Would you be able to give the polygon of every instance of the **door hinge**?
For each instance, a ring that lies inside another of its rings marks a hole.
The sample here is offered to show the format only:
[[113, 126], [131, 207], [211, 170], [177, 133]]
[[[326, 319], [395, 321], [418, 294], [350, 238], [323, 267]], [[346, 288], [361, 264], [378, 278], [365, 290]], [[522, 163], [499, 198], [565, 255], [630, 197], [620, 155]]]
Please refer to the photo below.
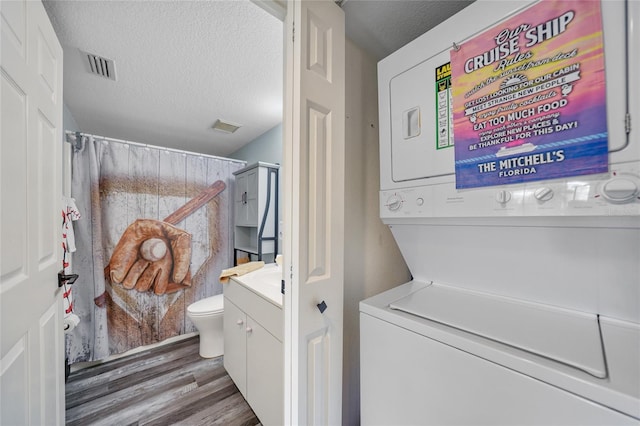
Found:
[[285, 279], [281, 280], [281, 292], [284, 296], [285, 292], [285, 280], [283, 280]]
[[630, 134], [631, 130], [631, 117], [630, 113], [627, 112], [625, 118], [625, 128], [626, 134]]
[[292, 25], [292, 43], [296, 42], [295, 41], [295, 21]]

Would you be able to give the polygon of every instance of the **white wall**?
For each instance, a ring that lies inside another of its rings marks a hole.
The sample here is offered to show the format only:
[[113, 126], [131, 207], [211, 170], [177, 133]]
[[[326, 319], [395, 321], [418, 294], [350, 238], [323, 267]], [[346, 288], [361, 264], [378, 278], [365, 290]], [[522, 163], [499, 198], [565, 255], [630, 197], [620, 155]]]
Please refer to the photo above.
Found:
[[63, 123], [64, 131], [81, 131], [74, 117], [71, 112], [68, 108], [66, 104], [63, 103]]
[[346, 146], [345, 159], [346, 169], [345, 192], [345, 273], [344, 298], [343, 406], [343, 425], [359, 425], [360, 414], [359, 301], [408, 281], [411, 275], [388, 228], [380, 222], [378, 205], [379, 175], [378, 117], [376, 62], [363, 50], [347, 39], [346, 48]]
[[233, 153], [228, 158], [243, 160], [250, 164], [259, 161], [277, 164], [282, 164], [283, 146], [282, 124], [277, 125]]
[[63, 183], [62, 181], [63, 195], [67, 196], [71, 196], [71, 156], [72, 148], [71, 144], [66, 142], [65, 132], [68, 131], [74, 131], [72, 132], [81, 131], [73, 115], [64, 102], [63, 104], [63, 120], [62, 139], [63, 143], [62, 154], [62, 175]]

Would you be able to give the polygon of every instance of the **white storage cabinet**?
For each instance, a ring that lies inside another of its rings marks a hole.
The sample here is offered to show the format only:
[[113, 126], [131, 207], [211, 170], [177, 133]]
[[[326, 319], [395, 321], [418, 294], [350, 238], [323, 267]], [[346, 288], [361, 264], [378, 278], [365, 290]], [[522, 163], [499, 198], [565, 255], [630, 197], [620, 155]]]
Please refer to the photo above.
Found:
[[234, 215], [234, 260], [240, 251], [256, 256], [261, 261], [264, 254], [276, 254], [278, 249], [278, 181], [279, 165], [268, 163], [258, 162], [235, 172]]

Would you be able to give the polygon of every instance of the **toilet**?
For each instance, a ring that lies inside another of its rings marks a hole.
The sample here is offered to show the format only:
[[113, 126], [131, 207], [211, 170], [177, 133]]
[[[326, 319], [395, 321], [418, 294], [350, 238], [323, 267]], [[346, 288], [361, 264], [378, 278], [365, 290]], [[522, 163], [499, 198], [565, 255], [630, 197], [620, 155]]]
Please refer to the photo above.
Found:
[[188, 316], [198, 330], [200, 335], [200, 346], [199, 353], [201, 357], [208, 358], [217, 357], [223, 355], [224, 349], [223, 324], [223, 307], [224, 309], [223, 295], [221, 294], [200, 300], [188, 306], [187, 311]]

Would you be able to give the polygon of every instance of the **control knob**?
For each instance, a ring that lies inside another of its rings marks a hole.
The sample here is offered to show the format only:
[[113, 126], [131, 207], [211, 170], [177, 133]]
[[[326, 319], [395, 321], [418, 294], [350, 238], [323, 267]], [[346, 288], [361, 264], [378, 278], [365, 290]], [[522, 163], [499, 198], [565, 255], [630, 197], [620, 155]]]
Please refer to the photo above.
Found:
[[640, 195], [639, 191], [638, 184], [634, 179], [626, 177], [614, 177], [603, 184], [601, 193], [605, 199], [612, 203], [619, 204], [627, 203], [635, 200]]
[[548, 187], [542, 187], [534, 191], [534, 197], [539, 201], [543, 202], [548, 201], [552, 199], [554, 195], [554, 193], [552, 189]]
[[403, 203], [403, 202], [402, 198], [398, 195], [396, 194], [392, 194], [387, 200], [386, 207], [391, 211], [396, 211], [400, 209]]
[[505, 190], [501, 190], [496, 193], [496, 201], [501, 204], [505, 204], [509, 202], [511, 199], [511, 195], [510, 191]]

